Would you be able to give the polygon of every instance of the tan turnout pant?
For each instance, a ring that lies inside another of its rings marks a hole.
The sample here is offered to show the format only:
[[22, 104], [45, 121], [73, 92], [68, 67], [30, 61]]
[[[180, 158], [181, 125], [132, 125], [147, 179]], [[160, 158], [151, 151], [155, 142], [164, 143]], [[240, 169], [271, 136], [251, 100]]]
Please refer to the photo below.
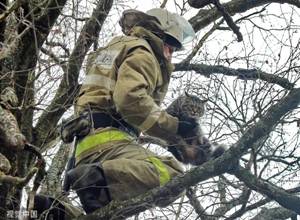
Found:
[[[172, 178], [183, 172], [183, 171], [179, 163], [173, 157], [165, 156], [158, 156], [151, 151], [141, 146], [134, 140], [130, 141], [126, 140], [119, 140], [117, 141], [110, 141], [103, 144], [96, 145], [93, 149], [86, 151], [77, 158], [76, 162], [76, 166], [83, 164], [98, 163], [102, 166], [106, 179], [108, 188], [110, 193], [111, 199], [120, 201], [132, 198], [148, 191], [156, 187], [163, 185]], [[74, 209], [65, 203], [62, 203], [65, 205], [67, 214], [66, 219], [70, 217], [76, 217], [79, 215], [78, 210]], [[165, 201], [160, 201], [160, 204], [164, 205], [164, 206], [173, 201], [177, 198], [169, 198]]]
[[119, 141], [112, 143], [108, 143], [98, 148], [99, 150], [91, 155], [79, 161], [79, 164], [84, 163], [93, 163], [98, 162], [102, 165], [107, 182], [109, 191], [111, 195], [112, 200], [125, 200], [147, 192], [149, 190], [162, 185], [171, 178], [183, 172], [181, 167], [177, 161], [172, 157], [164, 156], [165, 157], [158, 156], [149, 150], [146, 149], [134, 142], [125, 142]]

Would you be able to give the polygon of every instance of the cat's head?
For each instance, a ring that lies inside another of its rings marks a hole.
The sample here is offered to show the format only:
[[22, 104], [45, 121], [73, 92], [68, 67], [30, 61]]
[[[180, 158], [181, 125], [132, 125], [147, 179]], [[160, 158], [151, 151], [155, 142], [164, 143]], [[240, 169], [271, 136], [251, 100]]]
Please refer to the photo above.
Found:
[[181, 107], [180, 112], [181, 110], [181, 115], [189, 117], [193, 117], [198, 118], [203, 116], [205, 112], [205, 105], [207, 101], [208, 100], [203, 100], [198, 97], [194, 95], [191, 95], [186, 92], [185, 95], [184, 95], [180, 97]]

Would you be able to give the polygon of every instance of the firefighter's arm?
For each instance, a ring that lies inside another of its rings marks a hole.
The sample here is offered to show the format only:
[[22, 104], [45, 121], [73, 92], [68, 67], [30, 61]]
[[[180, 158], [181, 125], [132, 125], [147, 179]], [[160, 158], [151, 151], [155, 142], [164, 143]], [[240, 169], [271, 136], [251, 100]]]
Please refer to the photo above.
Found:
[[178, 119], [168, 114], [159, 107], [154, 101], [151, 95], [155, 89], [160, 70], [155, 69], [157, 66], [156, 61], [152, 54], [143, 48], [137, 48], [127, 57], [119, 68], [117, 80], [114, 91], [113, 97], [117, 110], [128, 123], [137, 128], [142, 132], [167, 140], [169, 135], [173, 135], [176, 134], [178, 127]]

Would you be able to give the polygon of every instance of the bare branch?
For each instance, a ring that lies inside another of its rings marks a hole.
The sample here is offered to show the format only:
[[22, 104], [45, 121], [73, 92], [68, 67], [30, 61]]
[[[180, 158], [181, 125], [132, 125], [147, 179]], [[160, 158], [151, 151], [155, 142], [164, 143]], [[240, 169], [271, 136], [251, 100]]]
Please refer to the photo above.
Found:
[[57, 177], [61, 177], [68, 159], [69, 152], [71, 149], [71, 147], [67, 145], [62, 143], [59, 147], [59, 149], [52, 160], [52, 162], [47, 172], [47, 179], [46, 179], [41, 187], [41, 194], [48, 195], [55, 197], [61, 196], [62, 188], [61, 190], [62, 182], [61, 178], [57, 178]]
[[[285, 3], [293, 5], [299, 8], [300, 8], [300, 1], [296, 0], [255, 0], [251, 1], [237, 0], [233, 0], [231, 1], [223, 4], [223, 6], [228, 12], [231, 16], [235, 15], [237, 13], [241, 13], [253, 8], [265, 5], [265, 4], [274, 3], [278, 3], [283, 4]], [[206, 9], [199, 10], [198, 14], [197, 15], [190, 19], [190, 21], [196, 32], [208, 25], [222, 16], [220, 12], [215, 8], [214, 8], [206, 10]], [[195, 4], [191, 5], [196, 8], [198, 8], [197, 5], [202, 3], [200, 2], [202, 1], [192, 0], [188, 3], [192, 2]]]
[[101, 209], [97, 210], [93, 213], [86, 216], [82, 216], [77, 219], [87, 219], [91, 220], [96, 219], [100, 220], [109, 219], [120, 219], [128, 217], [155, 206], [159, 205], [169, 198], [175, 198], [186, 188], [213, 177], [225, 172], [233, 166], [234, 161], [231, 157], [229, 161], [228, 158], [223, 156], [216, 161], [211, 161], [200, 166], [190, 171], [183, 175], [178, 176], [174, 178], [164, 186], [159, 188], [154, 189], [145, 194], [139, 196], [129, 200], [119, 202], [117, 201], [113, 201], [108, 205]]
[[278, 76], [263, 72], [259, 70], [255, 69], [241, 69], [243, 68], [235, 69], [219, 65], [215, 66], [212, 66], [204, 64], [192, 64], [178, 63], [180, 64], [175, 64], [175, 71], [195, 71], [195, 72], [205, 76], [208, 77], [213, 74], [223, 74], [229, 76], [236, 76], [239, 78], [237, 79], [246, 80], [252, 80], [259, 79], [270, 83], [277, 84], [286, 89], [291, 90], [294, 86], [294, 84], [290, 82], [286, 79]]
[[82, 30], [74, 48], [70, 56], [68, 64], [67, 69], [60, 84], [56, 94], [51, 103], [46, 110], [41, 116], [38, 121], [36, 127], [40, 143], [36, 143], [40, 147], [44, 141], [45, 142], [47, 138], [52, 138], [49, 134], [44, 131], [52, 131], [60, 118], [64, 112], [68, 109], [73, 102], [74, 98], [77, 93], [79, 88], [78, 81], [79, 72], [84, 58], [93, 42], [94, 42], [94, 38], [97, 38], [103, 24], [112, 6], [113, 0], [102, 0], [98, 1], [97, 5], [93, 12], [91, 17], [85, 24]]
[[20, 7], [21, 3], [21, 0], [17, 0], [12, 3], [12, 4], [7, 10], [0, 14], [0, 22], [1, 22], [7, 18], [7, 16]]
[[197, 45], [194, 47], [193, 48], [192, 52], [182, 61], [180, 62], [183, 63], [189, 63], [201, 48], [205, 42], [214, 31], [219, 28], [220, 24], [221, 24], [225, 21], [223, 20], [220, 21], [216, 24], [206, 33], [205, 34], [199, 41]]
[[225, 20], [228, 25], [236, 35], [237, 37], [238, 42], [241, 42], [243, 39], [243, 37], [240, 31], [239, 32], [239, 27], [235, 24], [232, 18], [227, 11], [220, 2], [219, 0], [213, 0], [214, 4], [216, 7], [221, 13]]
[[261, 193], [265, 195], [274, 200], [284, 207], [293, 211], [297, 213], [298, 214], [300, 214], [300, 198], [297, 196], [288, 193], [283, 189], [276, 186], [272, 184], [259, 179], [248, 171], [248, 170], [241, 168], [233, 172], [236, 177], [245, 183], [248, 187]]
[[161, 4], [160, 8], [165, 8], [166, 4], [167, 4], [168, 0], [163, 0], [162, 4]]
[[286, 209], [282, 207], [278, 207], [274, 208], [266, 209], [268, 208], [262, 208], [262, 210], [253, 218], [250, 219], [253, 220], [261, 220], [261, 219], [265, 220], [282, 219], [287, 219], [297, 215], [296, 213], [290, 210]]
[[186, 195], [189, 199], [191, 205], [192, 205], [199, 217], [201, 217], [201, 220], [216, 220], [217, 218], [208, 215], [208, 214], [205, 209], [204, 209], [195, 195], [195, 191], [191, 188], [188, 188], [186, 192]]
[[[267, 197], [267, 198], [261, 200], [248, 206], [243, 209], [241, 209], [234, 213], [225, 220], [232, 220], [236, 219], [241, 216], [246, 212], [255, 209], [257, 209], [262, 206], [272, 201], [271, 199]], [[298, 193], [300, 189], [299, 187], [295, 187], [297, 188], [294, 188], [286, 190], [286, 192], [291, 193]]]

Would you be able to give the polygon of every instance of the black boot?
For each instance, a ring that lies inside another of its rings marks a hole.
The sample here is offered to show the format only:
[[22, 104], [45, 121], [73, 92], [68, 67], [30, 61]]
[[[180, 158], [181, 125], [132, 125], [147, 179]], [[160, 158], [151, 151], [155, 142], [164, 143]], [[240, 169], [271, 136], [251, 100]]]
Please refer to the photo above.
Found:
[[80, 165], [73, 169], [67, 173], [72, 189], [75, 190], [80, 199], [83, 208], [87, 214], [88, 214], [108, 204], [111, 200], [104, 174], [104, 173], [99, 163], [88, 164]]
[[39, 219], [56, 220], [64, 220], [65, 218], [65, 207], [59, 202], [53, 198], [46, 196], [40, 195], [36, 195], [34, 199], [34, 205], [33, 210], [36, 211], [37, 211], [38, 217]]

